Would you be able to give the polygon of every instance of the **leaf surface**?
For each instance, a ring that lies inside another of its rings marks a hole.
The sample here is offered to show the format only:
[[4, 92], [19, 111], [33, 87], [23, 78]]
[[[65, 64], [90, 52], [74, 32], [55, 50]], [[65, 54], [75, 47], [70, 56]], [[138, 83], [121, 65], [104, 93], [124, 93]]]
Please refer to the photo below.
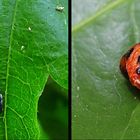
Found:
[[72, 84], [73, 89], [72, 90], [73, 95], [72, 96], [73, 103], [72, 118], [72, 129], [73, 139], [131, 139], [140, 139], [140, 119], [139, 115], [140, 109], [140, 97], [139, 93], [140, 91], [131, 86], [131, 84], [124, 78], [120, 72], [119, 67], [119, 62], [122, 55], [132, 46], [140, 41], [140, 13], [140, 4], [138, 0], [119, 0], [115, 1], [112, 1], [104, 7], [100, 9], [95, 13], [82, 22], [82, 21], [73, 27], [73, 42], [72, 79], [73, 79]]
[[[1, 54], [0, 59], [0, 86], [1, 94], [3, 94], [3, 111], [0, 115], [0, 139], [39, 139], [40, 135], [37, 117], [38, 104], [38, 100], [42, 92], [47, 81], [49, 75], [61, 86], [67, 88], [67, 72], [63, 73], [67, 70], [67, 1], [61, 0], [62, 1], [46, 0], [19, 0], [5, 1], [1, 0], [0, 3], [0, 50]], [[62, 12], [56, 11], [56, 6], [64, 6], [64, 11]], [[65, 69], [58, 65], [62, 65], [61, 61], [66, 62], [62, 64]], [[57, 65], [54, 64], [58, 61]]]
[[98, 10], [103, 8], [105, 6], [110, 2], [113, 0], [88, 0], [88, 2], [86, 1], [82, 1], [82, 5], [81, 2], [81, 0], [73, 0], [72, 3], [72, 24], [74, 25], [78, 23], [79, 25], [79, 22], [83, 22], [83, 20], [87, 20], [86, 19], [89, 15], [91, 16], [97, 12], [98, 12]]

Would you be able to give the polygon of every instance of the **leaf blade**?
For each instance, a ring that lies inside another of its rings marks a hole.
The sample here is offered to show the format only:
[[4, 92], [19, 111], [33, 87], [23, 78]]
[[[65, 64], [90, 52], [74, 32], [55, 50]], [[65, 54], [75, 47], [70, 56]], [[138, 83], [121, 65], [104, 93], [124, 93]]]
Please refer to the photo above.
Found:
[[[137, 13], [139, 10], [139, 5], [137, 0], [133, 1], [129, 0], [122, 3], [104, 12], [98, 16], [94, 20], [90, 20], [89, 24], [80, 26], [76, 31], [73, 30], [73, 82], [73, 90], [72, 88], [73, 96], [73, 138], [76, 139], [121, 139], [129, 138], [130, 134], [132, 139], [139, 138], [139, 126], [138, 111], [136, 111], [134, 115], [135, 117], [131, 116], [134, 110], [138, 110], [139, 102], [139, 91], [132, 87], [123, 77], [120, 72], [119, 67], [119, 62], [120, 58], [129, 48], [131, 46], [139, 41], [139, 16]], [[127, 126], [128, 128], [124, 137], [122, 136]], [[134, 26], [137, 22], [137, 28]], [[132, 7], [134, 3], [136, 7]], [[131, 119], [130, 123], [129, 122], [130, 118]], [[136, 19], [136, 23], [134, 22]]]
[[[62, 86], [67, 83], [61, 83], [61, 77], [62, 77], [66, 78], [66, 74], [62, 74], [58, 71], [56, 66], [57, 72], [49, 71], [48, 68], [51, 63], [55, 61], [61, 57], [67, 54], [67, 30], [65, 30], [67, 26], [67, 11], [65, 11], [65, 17], [63, 12], [59, 14], [54, 8], [59, 4], [63, 4], [67, 10], [67, 1], [61, 1], [58, 3], [55, 1], [46, 0], [48, 1], [31, 1], [15, 0], [10, 2], [8, 1], [4, 1], [0, 3], [1, 19], [0, 29], [2, 29], [0, 36], [2, 36], [1, 40], [2, 44], [1, 45], [1, 52], [4, 52], [1, 57], [2, 60], [0, 64], [0, 76], [4, 78], [0, 80], [2, 83], [0, 87], [2, 91], [3, 96], [5, 105], [4, 112], [4, 117], [2, 112], [1, 116], [0, 125], [1, 132], [0, 139], [13, 139], [17, 138], [28, 139], [39, 139], [39, 128], [37, 118], [37, 114], [38, 100], [42, 92], [47, 80], [49, 75], [52, 74], [56, 76], [58, 83]], [[6, 96], [4, 96], [4, 92], [6, 89]], [[6, 125], [2, 124], [3, 123], [3, 118]], [[11, 34], [9, 33], [11, 28]], [[61, 47], [58, 45], [61, 44]]]

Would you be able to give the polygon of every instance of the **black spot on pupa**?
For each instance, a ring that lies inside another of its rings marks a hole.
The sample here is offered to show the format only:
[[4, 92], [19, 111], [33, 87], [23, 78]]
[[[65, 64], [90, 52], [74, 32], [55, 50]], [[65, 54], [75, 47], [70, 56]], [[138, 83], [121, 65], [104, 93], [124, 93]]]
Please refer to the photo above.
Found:
[[139, 76], [140, 74], [140, 68], [139, 66], [136, 70], [136, 72]]
[[140, 56], [138, 56], [137, 63], [140, 63]]
[[135, 48], [132, 48], [129, 50], [128, 51], [125, 55], [125, 57], [129, 58], [134, 49]]

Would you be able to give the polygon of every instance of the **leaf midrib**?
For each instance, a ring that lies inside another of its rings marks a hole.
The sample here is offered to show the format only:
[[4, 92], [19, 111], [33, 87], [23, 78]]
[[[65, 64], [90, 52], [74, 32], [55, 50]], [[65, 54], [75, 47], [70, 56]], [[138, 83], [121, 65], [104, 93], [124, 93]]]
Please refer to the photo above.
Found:
[[108, 11], [118, 6], [124, 2], [129, 2], [125, 0], [118, 0], [116, 1], [111, 3], [103, 7], [101, 10], [97, 11], [95, 15], [91, 16], [84, 20], [83, 20], [77, 24], [73, 26], [75, 27], [72, 28], [72, 32], [76, 32], [81, 28], [88, 25], [95, 20], [95, 19], [104, 14]]
[[16, 14], [18, 2], [18, 0], [15, 0], [15, 6], [13, 10], [14, 10], [12, 20], [11, 29], [9, 43], [9, 49], [8, 54], [7, 65], [6, 80], [5, 96], [5, 102], [4, 117], [5, 131], [5, 140], [8, 140], [7, 129], [6, 115], [7, 103], [7, 98], [8, 90], [7, 92], [8, 86], [9, 75], [10, 61], [11, 52], [13, 37], [13, 30], [16, 18]]

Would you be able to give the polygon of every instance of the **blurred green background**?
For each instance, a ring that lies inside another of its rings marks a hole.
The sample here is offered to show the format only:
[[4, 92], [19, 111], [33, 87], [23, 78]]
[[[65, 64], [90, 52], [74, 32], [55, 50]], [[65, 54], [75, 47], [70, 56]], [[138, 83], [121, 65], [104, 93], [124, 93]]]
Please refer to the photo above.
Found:
[[50, 78], [49, 78], [42, 95], [40, 98], [38, 107], [39, 113], [38, 111], [38, 116], [41, 126], [50, 139], [51, 140], [67, 140], [68, 138], [68, 103], [67, 90], [61, 87], [55, 82]]

